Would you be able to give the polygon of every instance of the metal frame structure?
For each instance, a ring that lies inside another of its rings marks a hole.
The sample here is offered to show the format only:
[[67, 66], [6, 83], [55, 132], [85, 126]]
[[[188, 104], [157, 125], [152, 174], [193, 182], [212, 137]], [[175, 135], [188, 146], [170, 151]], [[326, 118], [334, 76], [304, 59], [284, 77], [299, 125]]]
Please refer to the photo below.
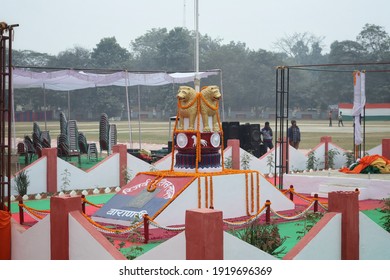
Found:
[[[276, 104], [275, 123], [276, 147], [275, 152], [274, 175], [274, 183], [275, 187], [278, 183], [280, 190], [283, 186], [283, 173], [289, 172], [288, 167], [289, 158], [288, 147], [288, 137], [287, 133], [289, 114], [289, 68], [284, 66], [278, 66], [276, 69]], [[277, 178], [279, 178], [279, 182], [277, 182]]]
[[19, 25], [8, 25], [4, 22], [0, 22], [0, 27], [0, 210], [6, 211], [10, 211], [11, 177], [11, 141], [12, 135], [11, 131], [12, 125], [12, 67], [12, 50], [13, 28]]
[[[329, 67], [338, 67], [345, 66], [356, 67], [367, 66], [390, 65], [390, 62], [377, 62], [375, 63], [355, 63], [333, 64], [302, 65], [284, 66], [280, 66], [276, 67], [276, 104], [275, 125], [276, 145], [279, 149], [275, 149], [274, 170], [274, 185], [279, 187], [279, 189], [283, 189], [283, 174], [289, 172], [289, 145], [287, 129], [288, 129], [289, 111], [290, 70], [324, 71], [329, 72], [352, 72], [356, 70], [341, 70], [329, 69]], [[355, 145], [355, 137], [353, 137], [353, 149], [352, 149], [355, 159], [364, 155], [366, 151], [365, 148], [365, 106], [363, 112], [360, 116], [360, 120], [363, 124], [363, 143], [359, 145]], [[373, 73], [380, 72], [390, 72], [390, 69], [376, 70], [366, 70], [368, 69], [362, 71]], [[319, 69], [313, 67], [324, 67], [328, 69]]]

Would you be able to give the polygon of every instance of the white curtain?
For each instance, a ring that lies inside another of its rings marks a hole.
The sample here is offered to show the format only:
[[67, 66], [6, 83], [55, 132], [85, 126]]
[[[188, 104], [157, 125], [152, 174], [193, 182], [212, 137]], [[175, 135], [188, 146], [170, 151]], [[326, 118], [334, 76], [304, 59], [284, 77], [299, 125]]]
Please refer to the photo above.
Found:
[[362, 144], [363, 140], [362, 135], [362, 129], [361, 125], [360, 120], [361, 115], [363, 114], [366, 101], [365, 90], [365, 72], [356, 71], [353, 73], [354, 83], [354, 100], [353, 104], [352, 115], [354, 118], [354, 124], [355, 128], [354, 131], [355, 141], [355, 145], [359, 145]]

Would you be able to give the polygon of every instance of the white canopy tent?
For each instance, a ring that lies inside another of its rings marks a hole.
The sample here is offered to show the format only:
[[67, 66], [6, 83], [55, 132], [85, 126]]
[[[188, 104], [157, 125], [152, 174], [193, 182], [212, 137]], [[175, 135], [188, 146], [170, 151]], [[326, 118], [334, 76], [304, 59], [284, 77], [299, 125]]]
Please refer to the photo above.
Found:
[[[121, 71], [107, 74], [86, 73], [82, 71], [70, 70], [62, 70], [50, 72], [35, 72], [28, 70], [17, 68], [13, 70], [13, 88], [43, 88], [61, 91], [67, 91], [94, 87], [113, 86], [134, 86], [138, 85], [153, 86], [157, 86], [175, 83], [186, 83], [193, 82], [195, 77], [196, 73], [192, 72], [179, 72], [175, 73], [157, 72], [136, 72]], [[218, 75], [221, 70], [209, 70], [211, 71], [199, 72], [199, 78], [206, 78], [213, 75]]]
[[[12, 81], [13, 89], [32, 88], [42, 88], [45, 96], [45, 89], [68, 92], [68, 100], [69, 98], [69, 91], [88, 88], [111, 86], [121, 86], [125, 87], [126, 95], [129, 131], [130, 143], [132, 146], [130, 118], [130, 112], [128, 96], [128, 86], [159, 86], [169, 84], [177, 84], [193, 82], [195, 78], [206, 78], [213, 75], [217, 75], [221, 73], [220, 69], [201, 72], [178, 72], [174, 73], [160, 72], [139, 72], [119, 71], [108, 74], [87, 73], [83, 71], [68, 69], [70, 70], [61, 70], [49, 72], [38, 72], [20, 68], [15, 68], [12, 72]], [[223, 98], [222, 100], [222, 116], [224, 116]], [[139, 89], [137, 94], [140, 94]], [[46, 104], [43, 105], [46, 109]]]

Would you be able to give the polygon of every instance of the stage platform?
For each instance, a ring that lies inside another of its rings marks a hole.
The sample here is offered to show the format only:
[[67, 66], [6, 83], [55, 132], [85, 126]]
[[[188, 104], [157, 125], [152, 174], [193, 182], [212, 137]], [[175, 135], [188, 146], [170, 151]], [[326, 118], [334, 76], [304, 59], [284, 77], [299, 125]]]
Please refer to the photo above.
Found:
[[291, 184], [296, 192], [314, 195], [316, 192], [319, 197], [327, 197], [329, 192], [340, 191], [354, 191], [357, 187], [360, 191], [359, 200], [374, 199], [382, 199], [390, 197], [390, 174], [348, 174], [334, 170], [326, 170], [322, 171], [307, 172], [301, 173], [285, 174], [283, 178], [283, 183], [284, 189], [288, 189]]

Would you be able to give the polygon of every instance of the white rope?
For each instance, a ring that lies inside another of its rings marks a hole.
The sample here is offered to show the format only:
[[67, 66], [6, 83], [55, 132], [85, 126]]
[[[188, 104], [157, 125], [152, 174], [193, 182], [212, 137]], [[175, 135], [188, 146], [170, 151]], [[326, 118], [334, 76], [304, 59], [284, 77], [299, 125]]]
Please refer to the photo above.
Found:
[[223, 223], [231, 226], [247, 225], [251, 223], [262, 215], [262, 214], [266, 209], [265, 207], [262, 211], [257, 214], [258, 215], [253, 216], [247, 220], [242, 222], [231, 222], [224, 220], [223, 219]]
[[328, 211], [328, 207], [321, 203], [321, 202], [317, 203], [320, 204], [318, 205], [322, 207], [320, 208], [322, 208], [327, 211]]
[[26, 213], [30, 215], [35, 221], [39, 221], [43, 218], [39, 218], [32, 214], [28, 209], [24, 208]]
[[127, 230], [120, 230], [122, 229], [114, 230], [116, 229], [106, 230], [101, 228], [92, 223], [91, 223], [97, 230], [103, 233], [110, 234], [123, 234], [130, 233], [137, 229], [141, 227], [142, 224], [141, 223], [138, 225], [134, 227], [126, 229]]
[[297, 219], [305, 215], [314, 204], [314, 200], [304, 211], [297, 215], [289, 217], [278, 214], [275, 210], [271, 208], [272, 213], [274, 213], [277, 217], [287, 220], [292, 220]]
[[149, 223], [154, 226], [158, 228], [170, 231], [181, 231], [185, 230], [185, 227], [180, 227], [174, 228], [170, 227], [162, 226], [156, 223], [155, 221], [149, 220]]

